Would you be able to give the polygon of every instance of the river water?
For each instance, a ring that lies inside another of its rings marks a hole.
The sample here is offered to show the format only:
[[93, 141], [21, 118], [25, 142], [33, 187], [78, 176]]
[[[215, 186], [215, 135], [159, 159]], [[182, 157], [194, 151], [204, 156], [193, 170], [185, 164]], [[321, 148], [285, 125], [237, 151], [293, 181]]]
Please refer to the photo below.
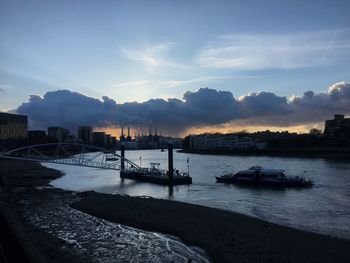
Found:
[[[169, 187], [139, 182], [127, 179], [121, 180], [118, 171], [59, 165], [55, 164], [45, 164], [45, 166], [63, 171], [66, 175], [50, 183], [55, 187], [68, 190], [79, 191], [93, 190], [97, 192], [114, 194], [119, 193], [135, 196], [150, 196], [156, 198], [169, 199], [212, 207], [241, 213], [275, 223], [309, 231], [350, 239], [350, 162], [322, 159], [263, 157], [231, 156], [222, 156], [190, 154], [174, 152], [174, 166], [181, 171], [187, 171], [187, 158], [189, 158], [189, 166], [190, 174], [193, 180], [193, 184], [188, 186], [174, 186], [171, 190]], [[217, 184], [214, 177], [230, 172], [235, 172], [254, 165], [260, 165], [266, 168], [272, 168], [285, 169], [287, 175], [303, 175], [313, 180], [315, 184], [311, 189], [298, 189], [286, 188], [282, 189], [247, 187], [233, 185]], [[162, 169], [167, 169], [167, 151], [163, 152], [159, 150], [144, 150], [140, 151], [126, 151], [126, 158], [140, 165], [140, 156], [142, 166], [149, 166], [149, 162], [159, 162]]]

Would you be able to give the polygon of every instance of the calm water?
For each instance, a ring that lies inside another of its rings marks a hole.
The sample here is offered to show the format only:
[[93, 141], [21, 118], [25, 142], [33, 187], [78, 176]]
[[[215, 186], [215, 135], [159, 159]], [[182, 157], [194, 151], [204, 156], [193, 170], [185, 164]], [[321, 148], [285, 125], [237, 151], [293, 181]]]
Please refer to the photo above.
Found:
[[[245, 214], [276, 223], [306, 230], [350, 239], [350, 162], [321, 159], [259, 157], [221, 156], [174, 153], [174, 165], [178, 170], [187, 171], [187, 157], [189, 157], [190, 173], [193, 179], [193, 184], [189, 186], [175, 186], [172, 190], [167, 187], [133, 181], [128, 179], [123, 180], [119, 179], [119, 172], [106, 170], [50, 164], [45, 165], [65, 172], [64, 176], [52, 182], [53, 186], [68, 190], [81, 191], [92, 190], [105, 193], [122, 193], [135, 196], [151, 196], [157, 198], [170, 199], [233, 211]], [[247, 168], [254, 165], [260, 165], [267, 168], [278, 168], [285, 169], [288, 175], [303, 175], [305, 170], [305, 176], [315, 181], [315, 187], [308, 189], [268, 189], [219, 184], [215, 183], [215, 176]], [[163, 152], [159, 150], [127, 151], [125, 157], [139, 164], [139, 157], [142, 156], [142, 166], [149, 166], [149, 162], [160, 162], [163, 169], [167, 169], [167, 151]]]

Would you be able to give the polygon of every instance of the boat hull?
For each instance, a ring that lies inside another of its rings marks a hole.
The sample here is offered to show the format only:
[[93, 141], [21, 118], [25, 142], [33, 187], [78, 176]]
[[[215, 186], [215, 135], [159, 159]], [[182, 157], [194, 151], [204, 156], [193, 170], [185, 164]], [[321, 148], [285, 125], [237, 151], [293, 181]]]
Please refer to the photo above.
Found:
[[123, 178], [131, 179], [146, 182], [163, 185], [187, 185], [192, 184], [192, 178], [188, 176], [177, 176], [175, 174], [172, 180], [170, 180], [168, 176], [162, 175], [150, 174], [146, 174], [141, 172], [133, 171], [121, 171], [120, 173], [120, 177]]
[[233, 177], [226, 177], [222, 176], [224, 177], [216, 177], [217, 183], [236, 184], [245, 185], [262, 186], [266, 186], [287, 187], [300, 187], [304, 188], [311, 187], [313, 183], [306, 181], [289, 180], [283, 181], [276, 181], [256, 180], [247, 180], [237, 179]]

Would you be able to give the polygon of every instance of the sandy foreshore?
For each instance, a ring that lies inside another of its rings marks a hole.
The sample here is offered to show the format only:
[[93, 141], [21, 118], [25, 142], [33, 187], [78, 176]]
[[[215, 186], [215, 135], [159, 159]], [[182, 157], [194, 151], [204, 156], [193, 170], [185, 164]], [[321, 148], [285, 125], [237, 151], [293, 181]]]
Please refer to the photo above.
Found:
[[[200, 247], [206, 251], [213, 262], [349, 262], [350, 254], [350, 241], [293, 229], [277, 225], [236, 213], [201, 206], [166, 200], [102, 194], [91, 192], [85, 192], [77, 195], [77, 201], [72, 203], [71, 207], [106, 220], [142, 229], [173, 235], [178, 237], [187, 244]], [[34, 163], [23, 164], [17, 161], [0, 161], [0, 176], [6, 189], [16, 187], [16, 184], [23, 186], [47, 185], [48, 181], [61, 175], [58, 171], [46, 168]], [[13, 196], [8, 199], [1, 198], [1, 203], [15, 208], [15, 203], [10, 200], [16, 200], [16, 191], [12, 191]], [[39, 238], [41, 243], [47, 239], [47, 243], [59, 241], [53, 240], [47, 235], [39, 234]], [[43, 173], [40, 179], [32, 176]], [[57, 246], [57, 255], [61, 255], [59, 246]], [[71, 256], [74, 261], [78, 260], [75, 254]], [[61, 257], [57, 256], [54, 262], [59, 262]], [[49, 246], [51, 254], [55, 246]], [[61, 192], [62, 199], [65, 194], [66, 190]], [[55, 195], [59, 198], [60, 194], [56, 190]]]

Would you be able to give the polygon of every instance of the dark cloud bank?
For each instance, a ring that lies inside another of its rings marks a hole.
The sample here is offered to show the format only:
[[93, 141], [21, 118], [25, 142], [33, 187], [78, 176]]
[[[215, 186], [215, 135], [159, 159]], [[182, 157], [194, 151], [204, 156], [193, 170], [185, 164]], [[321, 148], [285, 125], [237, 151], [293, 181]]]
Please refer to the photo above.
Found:
[[102, 97], [102, 101], [68, 90], [61, 90], [48, 92], [42, 97], [35, 95], [30, 96], [29, 101], [19, 106], [16, 112], [29, 115], [31, 128], [45, 128], [49, 126], [63, 126], [75, 130], [78, 125], [109, 126], [131, 125], [135, 127], [157, 125], [167, 132], [178, 133], [192, 127], [197, 127], [223, 124], [236, 121], [252, 125], [288, 126], [323, 121], [337, 113], [350, 114], [350, 83], [340, 82], [331, 86], [327, 92], [315, 93], [311, 91], [305, 92], [303, 96], [285, 97], [268, 92], [251, 93], [238, 99], [234, 98], [231, 92], [202, 88], [195, 92], [186, 92], [183, 96], [183, 100], [175, 99], [152, 99], [142, 103], [132, 102], [119, 104], [107, 96]]

